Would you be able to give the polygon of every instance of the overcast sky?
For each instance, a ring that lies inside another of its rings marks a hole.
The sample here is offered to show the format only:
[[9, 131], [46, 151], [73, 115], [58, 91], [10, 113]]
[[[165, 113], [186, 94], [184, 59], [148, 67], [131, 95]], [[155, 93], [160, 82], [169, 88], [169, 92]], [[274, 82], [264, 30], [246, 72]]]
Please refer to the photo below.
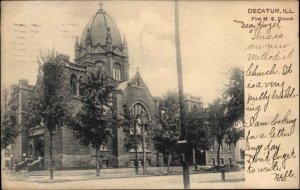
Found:
[[[28, 79], [30, 84], [35, 84], [37, 73], [37, 65], [36, 61], [40, 50], [55, 48], [59, 52], [69, 55], [72, 62], [74, 58], [74, 45], [76, 36], [80, 38], [85, 26], [99, 8], [98, 1], [85, 2], [59, 1], [38, 2], [19, 1], [17, 2], [1, 2], [2, 7], [1, 12], [1, 75], [2, 87], [15, 83], [22, 78]], [[235, 65], [242, 68], [245, 60], [242, 50], [245, 46], [239, 27], [232, 20], [247, 15], [247, 9], [240, 3], [233, 2], [229, 4], [221, 1], [215, 2], [199, 2], [185, 1], [179, 3], [181, 46], [184, 87], [184, 92], [203, 97], [204, 103], [208, 103], [220, 95], [219, 93], [226, 81], [225, 69]], [[134, 75], [138, 66], [143, 78], [153, 96], [160, 96], [170, 89], [177, 89], [175, 44], [174, 31], [174, 1], [116, 1], [108, 2], [104, 1], [104, 9], [113, 19], [117, 25], [122, 37], [125, 33], [128, 42], [130, 70], [130, 78]], [[233, 10], [242, 10], [238, 15], [228, 14]]]

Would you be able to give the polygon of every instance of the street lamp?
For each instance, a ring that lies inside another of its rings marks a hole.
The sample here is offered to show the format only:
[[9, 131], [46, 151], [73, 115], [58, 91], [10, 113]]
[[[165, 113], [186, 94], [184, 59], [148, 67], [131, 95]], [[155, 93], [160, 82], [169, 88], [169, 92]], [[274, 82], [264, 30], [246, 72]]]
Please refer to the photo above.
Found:
[[25, 161], [26, 155], [26, 153], [23, 153], [23, 161]]
[[12, 171], [13, 169], [13, 157], [15, 157], [11, 154], [10, 156], [11, 160], [11, 167], [10, 165]]

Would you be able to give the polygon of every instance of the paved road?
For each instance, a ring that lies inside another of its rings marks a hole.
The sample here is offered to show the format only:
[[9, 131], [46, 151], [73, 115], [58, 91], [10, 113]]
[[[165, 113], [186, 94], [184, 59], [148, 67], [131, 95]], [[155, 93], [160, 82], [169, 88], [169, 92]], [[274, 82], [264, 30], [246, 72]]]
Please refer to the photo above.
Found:
[[[82, 176], [68, 176], [68, 178], [63, 176], [56, 176], [55, 181], [51, 182], [43, 180], [38, 180], [38, 178], [31, 178], [36, 180], [27, 181], [29, 180], [21, 181], [10, 181], [6, 180], [2, 185], [3, 189], [66, 189], [161, 189], [174, 188], [179, 189], [183, 188], [182, 175], [175, 175], [173, 176], [155, 176], [123, 178], [105, 179], [106, 178], [82, 179]], [[231, 189], [236, 188], [244, 188], [244, 181], [241, 179], [244, 178], [244, 172], [232, 172], [226, 174], [226, 182], [221, 182], [221, 173], [198, 174], [194, 174], [190, 175], [191, 188], [203, 189], [212, 188], [221, 189], [227, 188]]]

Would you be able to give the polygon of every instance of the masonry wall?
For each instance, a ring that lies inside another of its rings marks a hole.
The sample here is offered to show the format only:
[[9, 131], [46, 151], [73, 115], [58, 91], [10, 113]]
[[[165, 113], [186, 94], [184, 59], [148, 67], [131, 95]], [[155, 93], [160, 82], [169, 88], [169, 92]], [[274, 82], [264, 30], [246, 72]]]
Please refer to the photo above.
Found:
[[[231, 163], [235, 163], [235, 146], [234, 144], [230, 144], [231, 148], [231, 150], [227, 148], [227, 143], [223, 142], [222, 145], [223, 147], [221, 151], [220, 149], [220, 159], [223, 158], [224, 162], [224, 164], [229, 164], [230, 162], [229, 158], [230, 160], [231, 158]], [[206, 150], [206, 165], [217, 165], [217, 149], [218, 145], [216, 141], [214, 143], [214, 150]], [[213, 159], [215, 160], [213, 164], [212, 158]], [[221, 161], [220, 164], [222, 164]]]
[[[61, 129], [60, 127], [55, 130], [55, 133], [53, 133], [52, 142], [52, 151], [54, 167], [55, 169], [59, 169], [62, 168], [62, 128]], [[50, 132], [47, 130], [45, 130], [44, 138], [45, 142], [45, 146], [44, 149], [45, 153], [44, 158], [44, 164], [46, 168], [49, 168], [50, 160]]]
[[83, 56], [78, 58], [75, 60], [77, 64], [82, 64], [86, 61], [95, 62], [99, 61], [105, 64], [105, 68], [107, 71], [111, 71], [113, 64], [117, 63], [118, 64], [121, 66], [121, 71], [122, 81], [124, 81], [128, 80], [128, 74], [129, 76], [128, 69], [128, 58], [123, 56], [115, 55], [117, 54], [112, 54], [111, 60], [105, 53], [93, 54], [88, 53]]
[[[140, 101], [144, 103], [148, 108], [150, 112], [153, 124], [154, 123], [156, 123], [155, 115], [156, 113], [156, 105], [152, 97], [147, 88], [134, 86], [128, 86], [122, 95], [118, 95], [117, 102], [117, 108], [119, 112], [119, 113], [123, 113], [123, 106], [126, 102], [127, 103], [129, 107], [135, 103], [135, 102]], [[117, 130], [117, 134], [118, 140], [117, 138], [118, 162], [118, 166], [121, 167], [132, 167], [133, 163], [133, 160], [135, 160], [135, 153], [134, 151], [130, 151], [125, 148], [123, 143], [125, 137], [122, 129], [121, 128]], [[146, 153], [146, 160], [151, 163], [149, 164], [152, 166], [156, 166], [157, 162], [157, 153], [154, 149], [152, 144], [151, 142], [147, 144], [147, 149], [150, 151]], [[143, 159], [143, 155], [142, 152], [138, 152], [138, 159], [141, 160]]]
[[[33, 87], [29, 85], [27, 80], [19, 80], [18, 85], [12, 85], [11, 90], [11, 103], [15, 104], [18, 108], [17, 115], [18, 113], [18, 123], [20, 127], [20, 130], [23, 126], [24, 118], [24, 114], [26, 114], [27, 109], [29, 101], [29, 99], [31, 96], [33, 91]], [[18, 163], [24, 160], [23, 152], [24, 153], [28, 156], [28, 146], [27, 137], [28, 135], [26, 130], [22, 130], [22, 131], [17, 137], [15, 143], [11, 145], [11, 153], [14, 157], [13, 156], [13, 161], [14, 163]]]
[[[19, 83], [19, 96], [20, 100], [19, 104], [20, 106], [19, 121], [20, 127], [24, 128], [23, 123], [26, 118], [25, 119], [25, 114], [26, 114], [30, 98], [32, 94], [32, 90], [29, 89], [29, 86], [27, 81], [24, 81], [20, 80]], [[26, 157], [30, 156], [28, 154], [29, 146], [27, 138], [28, 136], [28, 131], [23, 129], [20, 135], [21, 137], [22, 150], [22, 154], [25, 153], [26, 153]]]
[[[72, 129], [64, 126], [61, 130], [62, 134], [60, 143], [62, 147], [61, 160], [62, 163], [61, 168], [95, 168], [96, 164], [95, 151], [91, 146], [92, 145], [87, 146], [81, 145], [78, 140], [74, 138]], [[103, 167], [117, 167], [117, 159], [115, 155], [114, 146], [114, 139], [108, 145], [107, 150], [100, 151], [100, 156], [102, 156], [103, 163]], [[73, 96], [71, 103], [73, 108], [74, 114], [81, 110], [82, 104], [78, 96]]]
[[87, 147], [80, 144], [73, 136], [73, 131], [67, 127], [63, 127], [65, 128], [62, 128], [62, 143], [61, 141], [62, 147], [62, 167], [66, 168], [69, 167], [73, 168], [80, 167], [89, 167], [93, 166], [91, 155], [91, 147], [89, 146]]

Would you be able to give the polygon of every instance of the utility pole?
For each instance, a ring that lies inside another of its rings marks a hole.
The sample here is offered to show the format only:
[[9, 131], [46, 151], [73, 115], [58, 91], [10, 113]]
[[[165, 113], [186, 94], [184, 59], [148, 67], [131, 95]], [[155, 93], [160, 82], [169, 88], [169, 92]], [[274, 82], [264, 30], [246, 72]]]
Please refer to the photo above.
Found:
[[144, 112], [142, 112], [141, 115], [140, 122], [142, 129], [142, 142], [143, 158], [143, 175], [145, 175], [146, 161], [146, 144], [145, 137], [146, 133], [145, 135], [145, 130], [146, 120], [147, 120]]
[[187, 144], [188, 146], [187, 137], [187, 127], [185, 124], [185, 107], [184, 102], [183, 83], [182, 74], [181, 55], [180, 44], [179, 23], [179, 15], [178, 4], [178, 0], [175, 0], [175, 34], [176, 50], [177, 70], [178, 84], [179, 98], [180, 108], [181, 138], [187, 142], [183, 143], [182, 142], [183, 150], [182, 162], [183, 164], [183, 175], [184, 189], [190, 189], [189, 168], [189, 163], [187, 151]]
[[52, 150], [53, 152], [52, 148], [53, 150], [52, 144], [53, 136], [53, 132], [51, 128], [50, 133], [50, 180], [53, 180], [53, 157]]
[[142, 131], [143, 137], [142, 142], [143, 140], [142, 144], [143, 154], [143, 175], [145, 175], [146, 160], [146, 156], [145, 143], [145, 125], [146, 124], [142, 123]]

